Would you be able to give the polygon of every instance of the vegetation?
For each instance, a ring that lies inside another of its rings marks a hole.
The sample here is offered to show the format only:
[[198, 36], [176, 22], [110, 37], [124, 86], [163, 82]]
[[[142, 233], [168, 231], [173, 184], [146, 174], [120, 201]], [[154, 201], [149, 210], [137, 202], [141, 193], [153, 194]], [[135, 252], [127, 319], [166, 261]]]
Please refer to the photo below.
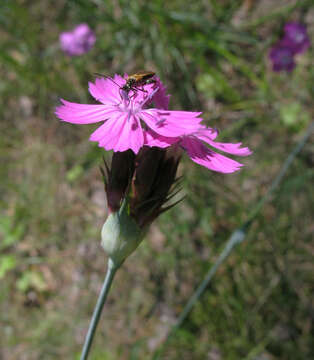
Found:
[[[217, 259], [231, 233], [245, 223], [269, 188], [291, 151], [309, 129], [313, 116], [314, 77], [313, 46], [297, 58], [297, 66], [293, 72], [273, 73], [268, 58], [268, 50], [281, 37], [284, 24], [289, 20], [306, 23], [310, 39], [314, 34], [314, 11], [311, 0], [264, 0], [154, 1], [136, 0], [58, 0], [54, 1], [2, 0], [0, 6], [0, 132], [0, 206], [0, 358], [5, 360], [78, 359], [93, 307], [105, 274], [106, 258], [100, 246], [100, 230], [106, 216], [106, 201], [99, 167], [104, 151], [87, 141], [93, 125], [77, 126], [59, 122], [53, 113], [61, 97], [71, 101], [91, 103], [86, 84], [94, 79], [94, 73], [112, 74], [144, 69], [156, 71], [171, 92], [170, 108], [201, 111], [207, 124], [220, 130], [220, 139], [232, 142], [241, 140], [255, 152], [251, 157], [242, 159], [246, 165], [239, 173], [226, 175], [210, 172], [185, 158], [180, 168], [187, 197], [184, 201], [160, 217], [143, 243], [118, 272], [102, 317], [90, 360], [127, 359], [132, 360], [150, 359], [163, 342], [168, 331], [207, 272]], [[258, 212], [247, 230], [246, 238], [223, 263], [196, 305], [165, 347], [161, 359], [226, 360], [309, 360], [313, 351], [313, 306], [312, 302], [313, 244], [313, 144], [307, 141], [271, 197]], [[59, 48], [58, 35], [84, 21], [95, 31], [97, 39], [92, 51], [80, 57], [68, 57]]]

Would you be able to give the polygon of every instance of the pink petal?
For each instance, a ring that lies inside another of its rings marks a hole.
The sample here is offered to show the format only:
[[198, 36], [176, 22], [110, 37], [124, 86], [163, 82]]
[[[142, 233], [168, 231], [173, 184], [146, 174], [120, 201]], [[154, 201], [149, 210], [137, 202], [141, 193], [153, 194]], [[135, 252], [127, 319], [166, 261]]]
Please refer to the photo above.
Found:
[[74, 103], [61, 99], [61, 101], [64, 105], [57, 107], [55, 114], [62, 120], [66, 122], [77, 124], [85, 124], [94, 123], [108, 119], [108, 117], [117, 112], [116, 108], [111, 106], [97, 105], [91, 105]]
[[153, 102], [155, 106], [153, 107], [160, 109], [168, 109], [170, 99], [170, 95], [167, 95], [166, 92], [166, 88], [162, 83], [158, 77], [155, 77], [155, 86], [153, 87], [158, 87], [158, 89], [157, 93], [153, 96], [152, 101]]
[[120, 94], [120, 86], [124, 86], [125, 80], [121, 77], [115, 76], [114, 81], [117, 83], [115, 84], [112, 80], [103, 78], [96, 78], [95, 83], [89, 82], [89, 91], [92, 96], [98, 101], [102, 102], [104, 104], [108, 104], [112, 105], [121, 103], [122, 101]]
[[180, 137], [166, 137], [159, 135], [150, 129], [148, 129], [148, 130], [144, 132], [144, 145], [146, 145], [150, 147], [154, 147], [165, 148], [171, 146], [171, 145], [180, 141]]
[[108, 120], [94, 131], [90, 136], [89, 140], [91, 141], [95, 141], [100, 143], [104, 143], [109, 140], [112, 139], [113, 135], [112, 130], [116, 124], [117, 127], [119, 124], [116, 117], [115, 119], [110, 119]]
[[122, 113], [110, 119], [100, 127], [91, 135], [90, 140], [99, 142], [99, 146], [103, 147], [107, 150], [120, 151], [120, 152], [132, 149], [136, 155], [140, 149], [143, 145], [144, 141], [143, 131], [140, 124], [139, 120], [134, 116], [129, 117], [127, 113]]
[[239, 143], [234, 144], [232, 143], [225, 143], [215, 142], [211, 140], [207, 140], [206, 142], [213, 147], [214, 147], [219, 150], [223, 151], [230, 154], [241, 156], [247, 156], [251, 154], [252, 154], [252, 152], [249, 148], [245, 147], [241, 148], [239, 147], [243, 144], [241, 142]]
[[144, 139], [143, 130], [139, 120], [136, 116], [132, 115], [126, 117], [124, 127], [123, 127], [118, 140], [114, 149], [114, 151], [125, 151], [129, 149], [133, 150], [136, 155], [144, 144]]
[[243, 144], [241, 143], [235, 143], [237, 144], [230, 143], [226, 143], [214, 142], [213, 140], [217, 137], [218, 133], [218, 131], [214, 129], [203, 126], [201, 130], [194, 134], [195, 137], [207, 143], [213, 147], [217, 149], [225, 152], [231, 154], [241, 156], [247, 156], [253, 153], [251, 151], [248, 147], [241, 148], [239, 147]]
[[247, 156], [251, 154], [252, 152], [247, 147], [241, 148], [239, 147], [243, 144], [241, 143], [235, 143], [237, 144], [229, 143], [225, 143], [217, 142], [213, 141], [213, 137], [209, 131], [213, 129], [207, 129], [198, 133], [194, 135], [199, 139], [204, 141], [213, 147], [217, 149], [225, 152], [231, 154], [241, 156]]
[[199, 125], [202, 120], [203, 119], [198, 117], [201, 113], [197, 112], [175, 111], [162, 110], [152, 109], [141, 110], [140, 116], [143, 121], [153, 130], [160, 135], [167, 137], [176, 137], [184, 135], [193, 133], [197, 131], [200, 125]]
[[121, 113], [110, 119], [105, 123], [91, 135], [90, 140], [97, 141], [99, 142], [99, 147], [103, 147], [107, 150], [112, 150], [115, 146], [116, 142], [117, 142], [124, 124], [124, 119], [127, 115], [123, 113]]
[[61, 45], [61, 48], [64, 50], [68, 50], [68, 49], [72, 44], [73, 40], [73, 36], [72, 33], [68, 32], [62, 32], [59, 37]]
[[82, 23], [82, 24], [77, 25], [73, 31], [73, 34], [79, 39], [88, 35], [91, 31], [91, 30], [87, 24], [86, 23]]
[[196, 137], [206, 142], [207, 142], [208, 139], [213, 140], [217, 137], [219, 133], [218, 130], [213, 128], [207, 127], [205, 125], [201, 125], [199, 131], [198, 131], [195, 133]]
[[211, 170], [223, 173], [231, 173], [236, 171], [240, 169], [243, 165], [235, 161], [217, 153], [216, 153], [205, 146], [199, 139], [191, 137], [186, 137], [182, 140], [181, 145], [187, 152], [190, 158], [195, 162]]

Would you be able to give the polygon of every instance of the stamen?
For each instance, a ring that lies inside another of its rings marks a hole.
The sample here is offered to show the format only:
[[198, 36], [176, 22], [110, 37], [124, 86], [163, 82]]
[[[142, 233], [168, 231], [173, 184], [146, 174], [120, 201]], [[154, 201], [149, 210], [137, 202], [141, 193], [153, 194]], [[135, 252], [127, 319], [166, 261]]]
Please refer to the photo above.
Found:
[[159, 89], [159, 87], [157, 87], [157, 88], [153, 90], [151, 94], [148, 95], [140, 105], [141, 109], [145, 104], [146, 103], [151, 100], [156, 93]]

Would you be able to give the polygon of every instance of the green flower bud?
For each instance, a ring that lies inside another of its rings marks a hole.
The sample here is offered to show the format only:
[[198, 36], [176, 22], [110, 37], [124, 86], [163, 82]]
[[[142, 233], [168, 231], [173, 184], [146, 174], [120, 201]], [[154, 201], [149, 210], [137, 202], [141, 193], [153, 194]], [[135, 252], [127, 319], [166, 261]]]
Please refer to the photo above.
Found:
[[109, 215], [102, 228], [101, 235], [101, 245], [115, 266], [120, 266], [128, 256], [132, 254], [144, 238], [146, 231], [138, 226], [132, 217], [130, 216], [129, 211], [128, 199], [126, 198], [119, 210]]

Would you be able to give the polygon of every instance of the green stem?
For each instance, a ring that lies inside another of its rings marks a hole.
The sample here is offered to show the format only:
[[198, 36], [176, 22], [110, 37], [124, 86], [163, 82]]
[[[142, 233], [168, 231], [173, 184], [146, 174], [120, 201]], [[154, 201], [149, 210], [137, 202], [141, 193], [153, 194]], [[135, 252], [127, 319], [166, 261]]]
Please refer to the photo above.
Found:
[[93, 339], [101, 314], [104, 305], [112, 283], [115, 274], [119, 267], [110, 259], [108, 261], [108, 266], [106, 276], [99, 296], [94, 311], [87, 334], [85, 340], [80, 360], [87, 360], [90, 348], [92, 344]]

